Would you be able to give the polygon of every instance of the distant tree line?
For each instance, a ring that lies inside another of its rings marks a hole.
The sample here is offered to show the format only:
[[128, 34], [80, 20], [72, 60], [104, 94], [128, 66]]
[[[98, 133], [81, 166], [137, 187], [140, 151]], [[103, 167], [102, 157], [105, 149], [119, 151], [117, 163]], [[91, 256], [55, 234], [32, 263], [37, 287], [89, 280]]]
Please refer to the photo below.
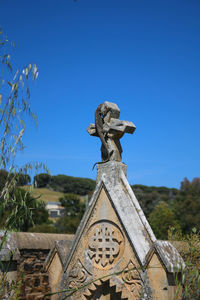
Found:
[[95, 181], [91, 179], [85, 178], [74, 177], [65, 175], [60, 175], [52, 176], [48, 174], [42, 173], [43, 174], [39, 174], [34, 177], [34, 186], [40, 188], [44, 188], [44, 187], [52, 189], [52, 190], [64, 193], [73, 193], [79, 195], [85, 195], [94, 190], [95, 186]]
[[200, 229], [200, 178], [195, 178], [190, 181], [186, 178], [181, 182], [180, 189], [173, 189], [162, 187], [152, 187], [140, 186], [136, 185], [132, 187], [141, 205], [155, 234], [158, 239], [168, 239], [168, 231], [170, 227], [172, 227], [181, 232], [187, 234], [191, 232], [194, 227], [198, 232]]
[[[200, 230], [200, 178], [195, 178], [190, 182], [186, 177], [181, 184], [180, 189], [173, 188], [138, 185], [133, 185], [131, 186], [153, 230], [159, 239], [167, 239], [169, 227], [173, 227], [185, 233], [191, 232], [193, 226]], [[34, 182], [37, 183], [37, 187], [47, 187], [59, 192], [81, 195], [91, 194], [95, 187], [95, 180], [90, 179], [74, 177], [63, 175], [51, 176], [47, 174], [40, 174], [34, 177]], [[58, 222], [57, 230], [59, 231], [59, 225], [62, 232], [71, 232], [69, 224], [73, 225], [73, 232], [80, 221], [82, 214], [78, 214], [75, 218], [73, 214], [69, 216], [67, 212], [64, 218]], [[76, 205], [82, 205], [81, 201], [78, 201], [74, 207], [75, 209]], [[64, 206], [68, 207], [66, 201]], [[69, 209], [69, 206], [66, 211]]]
[[11, 181], [15, 176], [16, 184], [18, 186], [22, 186], [30, 184], [31, 180], [31, 177], [27, 174], [20, 173], [16, 174], [9, 173], [9, 172], [3, 169], [1, 169], [0, 172], [0, 190], [2, 190], [5, 185], [7, 181]]
[[138, 185], [133, 185], [131, 186], [142, 208], [147, 218], [153, 210], [160, 202], [164, 202], [168, 204], [172, 204], [176, 197], [178, 193], [178, 189], [174, 188], [160, 187], [150, 186], [140, 185], [136, 184]]
[[[170, 227], [174, 227], [186, 234], [190, 232], [195, 227], [198, 231], [200, 228], [200, 178], [195, 178], [190, 182], [186, 177], [181, 183], [180, 189], [173, 188], [138, 185], [133, 185], [131, 186], [150, 224], [157, 238], [162, 239], [167, 239], [168, 235], [168, 231]], [[67, 176], [63, 175], [52, 176], [48, 174], [42, 173], [34, 176], [34, 185], [39, 188], [47, 188], [64, 193], [63, 197], [59, 200], [65, 208], [64, 216], [55, 224], [50, 224], [47, 214], [43, 211], [45, 206], [40, 203], [41, 213], [33, 218], [35, 225], [42, 227], [36, 230], [43, 230], [47, 232], [62, 232], [71, 233], [75, 232], [85, 209], [85, 205], [79, 196], [84, 195], [91, 195], [95, 188], [95, 181], [91, 179]], [[17, 186], [22, 186], [30, 183], [31, 180], [29, 176], [25, 174], [21, 174], [16, 178], [17, 182]], [[0, 170], [0, 192], [5, 184], [8, 173], [4, 170]], [[37, 199], [28, 201], [33, 207], [33, 216], [37, 210], [38, 212], [39, 206], [36, 210], [36, 206], [39, 205]], [[8, 207], [4, 212], [0, 211], [1, 224], [6, 218], [6, 214], [12, 209]], [[30, 230], [31, 224], [24, 222], [24, 225], [19, 226], [19, 230]], [[15, 191], [19, 194], [22, 198], [23, 192]], [[43, 216], [40, 219], [39, 215]], [[44, 228], [44, 222], [46, 227]]]

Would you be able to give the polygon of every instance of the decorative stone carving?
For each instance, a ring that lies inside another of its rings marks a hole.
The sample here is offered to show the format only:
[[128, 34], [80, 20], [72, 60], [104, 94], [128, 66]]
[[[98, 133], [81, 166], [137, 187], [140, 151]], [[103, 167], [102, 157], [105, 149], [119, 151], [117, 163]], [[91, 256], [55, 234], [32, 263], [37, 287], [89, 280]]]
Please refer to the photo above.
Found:
[[110, 269], [123, 254], [124, 246], [124, 239], [122, 234], [119, 228], [115, 225], [109, 222], [103, 222], [97, 223], [91, 227], [89, 231], [88, 254], [89, 258], [93, 261], [95, 267], [101, 269]]
[[122, 279], [127, 287], [132, 294], [133, 292], [134, 297], [138, 297], [140, 293], [141, 289], [141, 279], [140, 274], [135, 264], [130, 260], [127, 266], [122, 274]]
[[90, 124], [87, 130], [90, 135], [99, 137], [102, 143], [101, 152], [102, 162], [113, 161], [121, 161], [122, 148], [119, 140], [123, 137], [124, 133], [131, 133], [131, 134], [135, 131], [136, 127], [132, 122], [119, 120], [120, 113], [120, 109], [118, 107], [115, 103], [111, 103], [106, 101], [98, 106], [95, 113], [95, 124]]
[[83, 285], [87, 280], [87, 279], [89, 280], [91, 274], [85, 269], [80, 260], [79, 259], [75, 265], [74, 265], [72, 269], [69, 273], [68, 280], [68, 287], [71, 289], [76, 288]]

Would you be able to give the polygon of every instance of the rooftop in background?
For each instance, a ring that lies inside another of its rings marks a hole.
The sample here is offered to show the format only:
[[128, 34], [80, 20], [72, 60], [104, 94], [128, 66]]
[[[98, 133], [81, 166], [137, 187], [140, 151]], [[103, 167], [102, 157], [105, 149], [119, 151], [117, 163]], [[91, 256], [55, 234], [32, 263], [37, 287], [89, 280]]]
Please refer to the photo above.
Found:
[[58, 205], [56, 206], [61, 206], [61, 202], [47, 202], [46, 205], [51, 206]]

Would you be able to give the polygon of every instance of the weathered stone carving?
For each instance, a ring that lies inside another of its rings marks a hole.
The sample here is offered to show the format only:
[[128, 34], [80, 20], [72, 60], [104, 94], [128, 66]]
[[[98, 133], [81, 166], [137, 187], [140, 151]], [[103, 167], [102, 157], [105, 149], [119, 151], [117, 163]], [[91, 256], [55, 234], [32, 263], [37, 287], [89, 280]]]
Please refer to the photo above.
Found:
[[[177, 271], [183, 263], [179, 255], [175, 253], [174, 249], [163, 241], [158, 242], [126, 178], [126, 166], [121, 162], [121, 150], [120, 139], [125, 132], [132, 133], [135, 129], [133, 123], [119, 120], [119, 109], [115, 103], [106, 102], [99, 105], [95, 113], [95, 124], [91, 124], [88, 129], [89, 134], [100, 137], [102, 144], [102, 161], [97, 167], [98, 176], [95, 190], [78, 229], [69, 252], [66, 258], [60, 288], [63, 292], [58, 299], [63, 299], [67, 297], [71, 300], [118, 299], [137, 300], [141, 299], [146, 300], [159, 299], [172, 300], [177, 294], [177, 287], [174, 280]], [[68, 287], [75, 288], [69, 291]]]
[[102, 269], [110, 269], [115, 262], [120, 258], [123, 252], [124, 246], [124, 239], [121, 232], [115, 225], [108, 222], [101, 222], [92, 226], [91, 230], [90, 228], [88, 247], [88, 255], [93, 262], [95, 267]]
[[89, 279], [90, 275], [90, 273], [85, 269], [80, 260], [79, 259], [75, 265], [74, 265], [72, 269], [69, 273], [68, 280], [67, 279], [68, 284], [68, 288], [71, 289], [76, 288], [83, 285], [86, 280]]
[[95, 124], [90, 124], [87, 130], [90, 135], [99, 137], [102, 143], [101, 150], [102, 162], [106, 162], [110, 160], [115, 161], [121, 161], [122, 148], [119, 140], [123, 137], [124, 133], [133, 133], [136, 129], [135, 125], [131, 122], [127, 121], [119, 121], [120, 111], [117, 105], [113, 103], [107, 102], [103, 102], [105, 103], [99, 105], [96, 110], [95, 115]]
[[[122, 279], [127, 287], [132, 294], [133, 292], [134, 297], [137, 297], [138, 297], [141, 290], [141, 279], [140, 274], [135, 264], [130, 260], [127, 266], [122, 274]], [[137, 299], [139, 298], [135, 298]]]

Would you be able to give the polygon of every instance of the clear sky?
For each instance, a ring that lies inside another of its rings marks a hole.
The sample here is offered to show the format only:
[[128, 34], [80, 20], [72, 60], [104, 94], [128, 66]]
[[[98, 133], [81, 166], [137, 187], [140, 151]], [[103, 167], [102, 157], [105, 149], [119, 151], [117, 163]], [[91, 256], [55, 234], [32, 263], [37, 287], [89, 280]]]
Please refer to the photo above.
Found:
[[93, 164], [100, 160], [100, 142], [97, 138], [89, 136], [86, 130], [89, 124], [94, 122], [94, 113], [98, 104], [108, 101], [117, 103], [121, 111], [120, 119], [132, 121], [137, 127], [133, 135], [126, 134], [121, 141], [123, 148], [123, 160], [128, 166], [128, 179], [131, 184], [139, 184], [174, 187], [178, 187], [185, 176], [191, 178], [200, 176], [200, 35], [200, 0], [194, 0], [77, 0], [44, 0], [40, 1], [14, 0], [0, 0], [0, 25], [7, 34], [9, 39], [18, 43], [12, 57], [17, 66], [24, 66], [28, 63], [37, 63], [39, 70], [39, 78], [32, 86], [31, 93], [32, 108], [38, 115], [39, 124], [37, 129], [30, 123], [23, 141], [28, 148], [18, 157], [18, 163], [29, 161], [42, 161], [47, 165], [53, 175], [60, 174], [83, 177], [96, 178], [96, 170], [92, 171]]

